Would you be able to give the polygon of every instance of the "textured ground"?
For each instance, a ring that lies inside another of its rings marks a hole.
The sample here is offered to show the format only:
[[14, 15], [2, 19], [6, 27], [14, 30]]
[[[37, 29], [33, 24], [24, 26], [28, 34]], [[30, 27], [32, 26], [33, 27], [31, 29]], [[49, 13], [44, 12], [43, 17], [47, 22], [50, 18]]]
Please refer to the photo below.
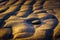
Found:
[[59, 32], [60, 28], [60, 26], [59, 28], [60, 24], [60, 5], [59, 0], [55, 1], [57, 0], [0, 0], [0, 40], [60, 40], [60, 30]]

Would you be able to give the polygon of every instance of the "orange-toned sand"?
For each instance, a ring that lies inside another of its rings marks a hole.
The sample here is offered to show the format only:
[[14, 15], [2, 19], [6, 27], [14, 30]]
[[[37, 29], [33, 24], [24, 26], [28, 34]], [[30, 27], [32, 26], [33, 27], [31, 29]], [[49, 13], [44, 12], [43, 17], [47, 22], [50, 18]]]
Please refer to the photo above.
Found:
[[60, 30], [59, 32], [60, 28], [60, 26], [59, 28], [60, 24], [60, 10], [59, 5], [60, 3], [57, 2], [59, 1], [49, 0], [44, 1], [46, 0], [4, 0], [6, 1], [3, 0], [3, 3], [1, 0], [0, 3], [0, 40], [60, 40], [59, 38], [60, 38], [59, 34], [60, 36]]

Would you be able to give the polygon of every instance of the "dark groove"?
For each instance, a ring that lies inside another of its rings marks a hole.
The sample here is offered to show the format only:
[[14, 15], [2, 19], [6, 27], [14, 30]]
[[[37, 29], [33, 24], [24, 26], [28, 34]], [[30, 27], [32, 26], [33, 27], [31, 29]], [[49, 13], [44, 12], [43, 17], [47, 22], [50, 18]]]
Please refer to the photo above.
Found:
[[0, 10], [0, 14], [4, 12], [10, 8], [8, 7], [2, 10]]
[[6, 15], [5, 15], [3, 19], [0, 19], [0, 28], [2, 28], [5, 23], [5, 19], [6, 21], [10, 16], [14, 15], [18, 14], [17, 13], [20, 9], [18, 8], [22, 7], [20, 6], [24, 4], [25, 0], [19, 5], [18, 6], [13, 12], [11, 12]]
[[1, 3], [9, 0], [0, 0], [0, 4]]
[[44, 4], [46, 0], [41, 0], [40, 4], [43, 5]]
[[33, 11], [33, 4], [37, 1], [33, 0], [30, 4], [30, 6], [31, 6], [29, 10], [25, 11], [28, 12], [21, 17], [26, 17], [30, 15]]
[[43, 9], [43, 6], [46, 0], [41, 0], [40, 5], [38, 9], [35, 10], [38, 10]]
[[16, 4], [14, 3], [18, 2], [18, 0], [14, 0], [14, 2], [9, 5], [11, 5]]
[[53, 15], [47, 15], [47, 16], [40, 19], [44, 20], [51, 19], [56, 19], [57, 21], [57, 18]]
[[8, 3], [9, 0], [7, 1], [3, 4], [0, 4], [0, 6], [3, 6]]

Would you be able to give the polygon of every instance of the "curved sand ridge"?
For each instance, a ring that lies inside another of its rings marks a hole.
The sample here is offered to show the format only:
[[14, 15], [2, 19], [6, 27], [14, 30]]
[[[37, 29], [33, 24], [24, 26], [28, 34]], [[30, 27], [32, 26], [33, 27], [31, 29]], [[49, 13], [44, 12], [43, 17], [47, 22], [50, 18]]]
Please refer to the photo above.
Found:
[[0, 1], [1, 5], [0, 3], [0, 32], [1, 36], [0, 34], [0, 39], [1, 39], [5, 40], [3, 39], [10, 40], [8, 39], [17, 40], [45, 40], [43, 39], [48, 40], [53, 38], [53, 29], [57, 26], [58, 22], [57, 18], [52, 14], [48, 12], [48, 9], [44, 9], [43, 6], [43, 5], [45, 1], [46, 0], [4, 0], [6, 1], [2, 0], [4, 1]]

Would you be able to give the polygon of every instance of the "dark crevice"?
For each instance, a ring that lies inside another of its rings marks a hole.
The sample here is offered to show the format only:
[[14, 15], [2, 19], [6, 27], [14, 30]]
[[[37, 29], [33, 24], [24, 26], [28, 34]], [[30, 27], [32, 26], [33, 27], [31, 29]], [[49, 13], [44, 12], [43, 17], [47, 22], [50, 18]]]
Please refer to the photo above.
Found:
[[13, 11], [5, 15], [3, 19], [0, 19], [0, 25], [2, 28], [5, 23], [5, 19], [6, 21], [10, 16], [15, 15], [16, 15], [18, 11], [19, 11], [21, 6], [24, 4], [25, 0], [19, 5], [18, 6], [14, 11]]
[[0, 0], [0, 3], [8, 1], [9, 0]]
[[16, 4], [14, 3], [18, 2], [18, 0], [14, 0], [14, 2], [9, 5], [11, 5]]
[[0, 10], [0, 13], [2, 13], [9, 9], [9, 7], [6, 8], [2, 10]]
[[28, 13], [26, 13], [21, 17], [26, 17], [30, 15], [33, 11], [33, 4], [37, 1], [33, 0], [32, 1], [29, 5], [31, 6], [29, 10], [25, 11]]

